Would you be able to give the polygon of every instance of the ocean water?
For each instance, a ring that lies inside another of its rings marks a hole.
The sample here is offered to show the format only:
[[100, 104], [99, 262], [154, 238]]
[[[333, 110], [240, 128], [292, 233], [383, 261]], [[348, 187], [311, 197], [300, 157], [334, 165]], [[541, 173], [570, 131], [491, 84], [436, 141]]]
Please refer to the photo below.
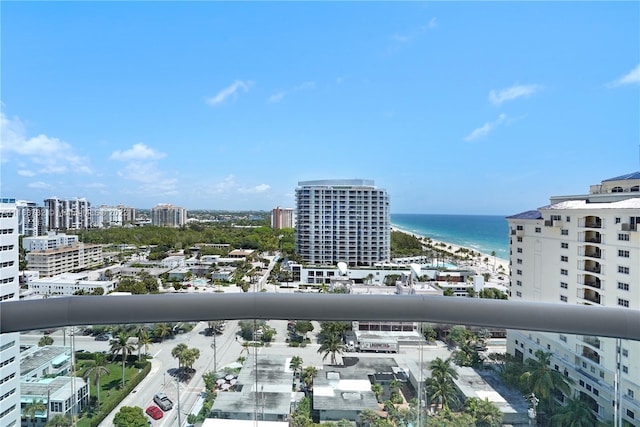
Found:
[[508, 224], [504, 216], [480, 215], [446, 215], [424, 214], [391, 214], [391, 222], [392, 226], [426, 237], [469, 248], [488, 255], [495, 251], [497, 257], [507, 260], [509, 259], [509, 245]]

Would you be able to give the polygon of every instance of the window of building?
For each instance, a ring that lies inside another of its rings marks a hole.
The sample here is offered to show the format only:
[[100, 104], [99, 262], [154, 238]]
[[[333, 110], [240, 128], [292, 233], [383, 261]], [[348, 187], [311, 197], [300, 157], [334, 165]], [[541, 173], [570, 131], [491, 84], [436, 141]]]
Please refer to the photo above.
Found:
[[564, 262], [568, 262], [568, 256], [563, 256], [565, 255], [561, 256], [561, 261]]
[[523, 252], [522, 248], [517, 248], [517, 253], [522, 253]]
[[560, 221], [561, 219], [561, 215], [551, 215], [550, 219], [553, 221]]
[[564, 269], [561, 269], [561, 275], [568, 275], [568, 270]]
[[522, 286], [522, 281], [518, 280], [516, 282], [517, 287], [518, 286]]
[[522, 264], [522, 259], [517, 259], [517, 264]]
[[541, 227], [536, 227], [535, 230], [536, 233], [541, 233]]
[[572, 218], [570, 216], [566, 216], [566, 222], [570, 222], [570, 218]]
[[561, 231], [561, 235], [565, 235], [565, 236], [569, 234], [568, 230], [566, 229], [562, 229]]
[[623, 266], [618, 266], [618, 272], [624, 274], [629, 274], [629, 267]]
[[629, 241], [629, 234], [625, 233], [619, 233], [618, 236], [618, 240], [623, 241]]
[[617, 224], [621, 223], [621, 219], [620, 217], [616, 217], [615, 220], [615, 224]]
[[629, 251], [627, 250], [618, 250], [618, 256], [621, 257], [629, 258]]
[[629, 283], [619, 282], [618, 281], [617, 286], [619, 290], [629, 291]]
[[631, 398], [633, 399], [634, 397], [634, 391], [630, 389], [627, 390], [627, 395]]
[[516, 270], [516, 274], [518, 275], [522, 275], [522, 270]]
[[524, 229], [522, 225], [517, 225], [516, 230], [521, 231], [525, 230]]
[[522, 293], [519, 291], [517, 291], [516, 294], [517, 297], [522, 297]]
[[624, 299], [620, 298], [619, 297], [617, 301], [619, 306], [628, 307], [629, 307], [629, 300]]
[[517, 242], [522, 242], [523, 240], [523, 238], [521, 237], [517, 237]]
[[560, 287], [564, 289], [568, 289], [568, 284], [565, 282], [561, 282], [560, 285]]
[[563, 249], [567, 249], [569, 248], [569, 244], [565, 242], [562, 242], [561, 244], [561, 248]]
[[626, 349], [622, 349], [622, 356], [624, 357], [628, 357], [628, 350]]
[[563, 295], [560, 295], [560, 300], [563, 302], [568, 302], [568, 297]]

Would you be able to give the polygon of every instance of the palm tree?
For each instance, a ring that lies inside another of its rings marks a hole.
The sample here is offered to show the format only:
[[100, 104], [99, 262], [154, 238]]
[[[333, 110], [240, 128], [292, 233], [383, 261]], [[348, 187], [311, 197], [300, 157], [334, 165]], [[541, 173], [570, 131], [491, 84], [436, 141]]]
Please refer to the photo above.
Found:
[[312, 389], [313, 387], [313, 380], [317, 375], [317, 368], [313, 367], [314, 366], [310, 366], [305, 368], [302, 374], [303, 378], [303, 380], [308, 389]]
[[449, 409], [451, 405], [458, 405], [458, 392], [453, 380], [458, 378], [458, 374], [456, 370], [451, 364], [451, 357], [444, 360], [438, 357], [431, 362], [429, 366], [431, 373], [431, 377], [427, 381], [427, 390], [428, 396], [431, 402], [438, 402], [445, 409]]
[[58, 414], [49, 419], [49, 420], [45, 425], [45, 427], [72, 427], [72, 420], [68, 417], [64, 415]]
[[171, 353], [172, 357], [178, 359], [178, 370], [181, 368], [185, 352], [188, 350], [188, 346], [184, 343], [180, 343], [172, 349]]
[[294, 377], [296, 377], [299, 372], [298, 371], [302, 369], [303, 359], [299, 356], [293, 356], [291, 360], [289, 365], [290, 369], [294, 372]]
[[111, 346], [110, 351], [114, 356], [120, 353], [122, 360], [122, 387], [124, 387], [125, 381], [125, 368], [127, 357], [135, 351], [135, 347], [128, 342], [129, 336], [124, 333], [120, 333], [117, 337], [111, 340]]
[[144, 354], [146, 355], [152, 342], [150, 337], [147, 331], [146, 331], [140, 336], [138, 336], [138, 341], [137, 345], [138, 349], [138, 359], [140, 360], [141, 357], [140, 352], [141, 349], [144, 348], [145, 352]]
[[451, 358], [444, 359], [438, 357], [430, 362], [429, 368], [431, 372], [431, 376], [445, 379], [450, 380], [458, 379], [458, 373], [455, 367], [452, 366], [451, 362]]
[[40, 413], [41, 414], [47, 412], [47, 405], [41, 400], [33, 401], [26, 406], [24, 412], [27, 417], [31, 420], [34, 426], [36, 425], [35, 418], [36, 414]]
[[539, 350], [535, 352], [536, 359], [527, 359], [525, 362], [525, 370], [520, 379], [529, 393], [533, 393], [549, 405], [554, 391], [560, 391], [566, 395], [570, 395], [570, 386], [571, 380], [563, 375], [558, 371], [551, 368], [550, 363], [552, 353]]
[[171, 334], [172, 330], [172, 327], [167, 323], [160, 323], [155, 326], [155, 327], [152, 333], [162, 341]]
[[104, 375], [109, 375], [111, 371], [109, 369], [106, 365], [106, 356], [101, 353], [95, 353], [94, 358], [94, 364], [85, 371], [84, 376], [84, 380], [91, 379], [96, 386], [96, 391], [95, 393], [97, 397], [98, 407], [100, 406], [100, 394], [101, 390], [100, 383], [100, 377]]
[[380, 417], [376, 412], [371, 409], [365, 409], [360, 412], [358, 416], [362, 422], [363, 425], [370, 426], [374, 426], [379, 422], [381, 418]]
[[320, 347], [317, 352], [323, 354], [323, 362], [329, 354], [331, 356], [331, 365], [337, 365], [336, 354], [342, 354], [344, 349], [344, 345], [339, 335], [335, 334], [327, 334], [322, 336], [322, 341]]
[[371, 387], [371, 391], [373, 392], [379, 402], [383, 392], [383, 388], [380, 384], [376, 383], [373, 383]]
[[487, 427], [499, 427], [502, 422], [503, 415], [499, 408], [497, 407], [486, 398], [481, 400], [477, 398], [468, 398], [465, 402], [465, 412], [468, 413], [474, 417], [476, 421], [476, 426]]
[[193, 365], [195, 362], [200, 356], [200, 350], [197, 348], [189, 348], [183, 352], [183, 363], [184, 367], [190, 370], [192, 370]]
[[584, 427], [596, 425], [596, 421], [592, 411], [588, 404], [579, 398], [579, 395], [568, 399], [566, 405], [560, 408], [556, 414], [551, 417], [551, 420], [554, 426], [563, 427]]

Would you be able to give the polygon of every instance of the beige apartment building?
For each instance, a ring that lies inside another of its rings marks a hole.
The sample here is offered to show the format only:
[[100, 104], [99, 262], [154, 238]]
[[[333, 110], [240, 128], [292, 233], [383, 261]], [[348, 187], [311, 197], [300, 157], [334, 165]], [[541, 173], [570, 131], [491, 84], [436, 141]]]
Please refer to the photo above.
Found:
[[101, 265], [104, 261], [101, 245], [93, 244], [78, 243], [71, 246], [67, 246], [41, 251], [34, 251], [27, 253], [26, 257], [29, 270], [35, 270], [39, 272], [40, 277], [50, 277], [69, 272], [76, 272], [91, 267]]
[[[603, 181], [591, 187], [589, 194], [551, 197], [549, 205], [530, 211], [508, 217], [510, 236], [511, 299], [515, 300], [616, 307], [621, 310], [640, 309], [640, 171]], [[640, 420], [640, 342], [592, 336], [520, 331], [508, 331], [507, 351], [520, 359], [533, 358], [538, 350], [552, 353], [552, 367], [573, 380], [573, 393], [589, 403], [593, 411], [602, 422], [617, 420], [615, 425], [637, 426]]]

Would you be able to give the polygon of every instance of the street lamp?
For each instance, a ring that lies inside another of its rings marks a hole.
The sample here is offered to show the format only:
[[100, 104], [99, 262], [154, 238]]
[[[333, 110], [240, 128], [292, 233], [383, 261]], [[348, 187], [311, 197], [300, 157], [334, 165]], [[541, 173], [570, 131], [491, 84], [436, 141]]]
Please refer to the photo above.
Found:
[[217, 372], [217, 355], [216, 336], [216, 332], [214, 328], [213, 333], [213, 343], [211, 346], [214, 351], [213, 356], [213, 360], [214, 372]]

